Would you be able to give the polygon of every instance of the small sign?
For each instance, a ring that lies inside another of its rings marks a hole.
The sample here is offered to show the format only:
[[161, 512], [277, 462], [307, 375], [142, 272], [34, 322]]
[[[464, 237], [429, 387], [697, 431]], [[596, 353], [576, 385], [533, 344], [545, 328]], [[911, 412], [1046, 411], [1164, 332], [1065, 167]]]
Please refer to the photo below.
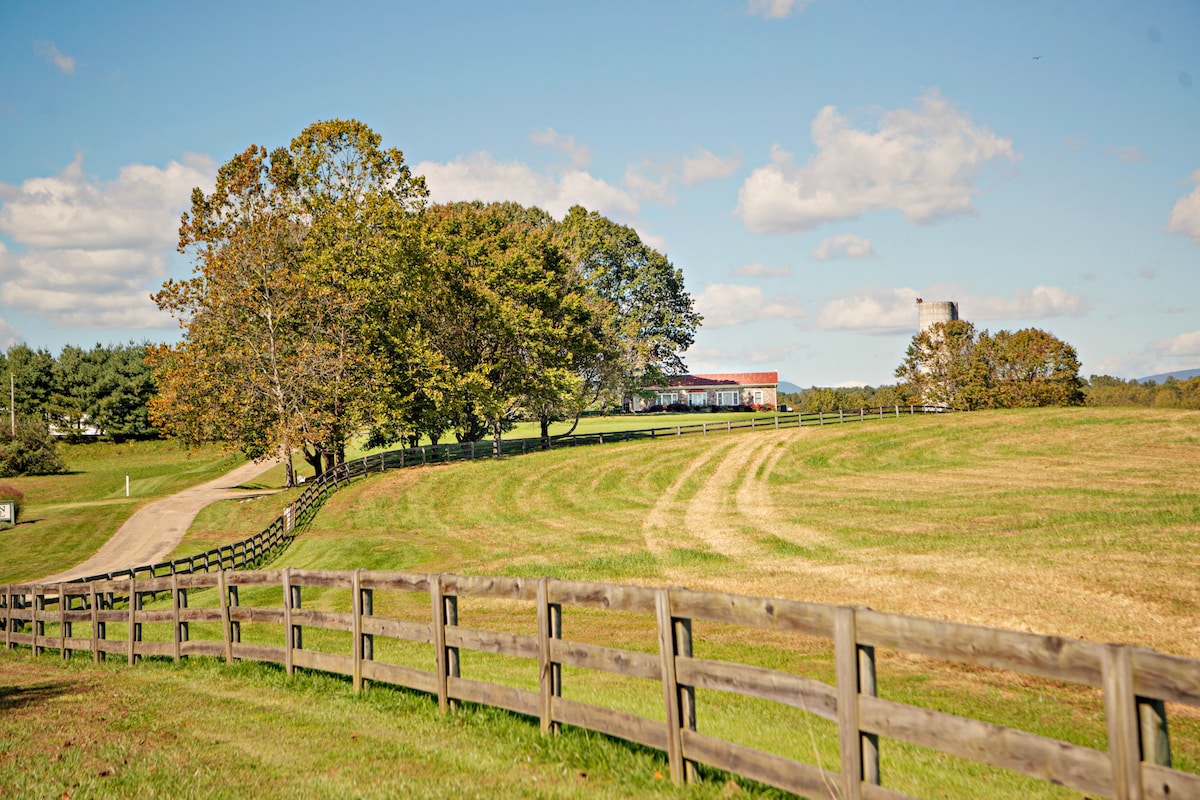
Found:
[[11, 502], [0, 502], [0, 524], [5, 524], [10, 525], [15, 524], [16, 512], [15, 503]]

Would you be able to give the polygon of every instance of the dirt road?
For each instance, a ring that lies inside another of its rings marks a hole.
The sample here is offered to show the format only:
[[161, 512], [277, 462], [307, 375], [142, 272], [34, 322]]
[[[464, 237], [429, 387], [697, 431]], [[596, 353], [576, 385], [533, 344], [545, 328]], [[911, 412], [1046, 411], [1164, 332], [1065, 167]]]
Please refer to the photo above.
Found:
[[88, 560], [68, 570], [43, 578], [37, 582], [58, 582], [163, 561], [177, 546], [202, 508], [218, 500], [271, 494], [274, 490], [240, 490], [235, 488], [273, 467], [275, 463], [249, 462], [218, 478], [151, 503], [141, 508]]

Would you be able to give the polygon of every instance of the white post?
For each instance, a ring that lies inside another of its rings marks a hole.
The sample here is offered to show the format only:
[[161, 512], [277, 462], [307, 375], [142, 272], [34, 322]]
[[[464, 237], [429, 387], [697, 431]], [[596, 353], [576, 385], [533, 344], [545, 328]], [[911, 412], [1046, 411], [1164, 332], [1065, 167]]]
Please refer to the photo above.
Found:
[[128, 474], [126, 474], [125, 489], [126, 497], [130, 497], [130, 479]]

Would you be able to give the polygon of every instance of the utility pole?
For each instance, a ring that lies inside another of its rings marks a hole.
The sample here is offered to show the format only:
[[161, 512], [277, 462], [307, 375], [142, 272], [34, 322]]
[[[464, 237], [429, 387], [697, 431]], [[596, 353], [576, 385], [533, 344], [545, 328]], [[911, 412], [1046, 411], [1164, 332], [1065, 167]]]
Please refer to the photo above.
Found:
[[10, 369], [10, 416], [11, 434], [14, 440], [15, 438], [15, 383], [14, 374]]

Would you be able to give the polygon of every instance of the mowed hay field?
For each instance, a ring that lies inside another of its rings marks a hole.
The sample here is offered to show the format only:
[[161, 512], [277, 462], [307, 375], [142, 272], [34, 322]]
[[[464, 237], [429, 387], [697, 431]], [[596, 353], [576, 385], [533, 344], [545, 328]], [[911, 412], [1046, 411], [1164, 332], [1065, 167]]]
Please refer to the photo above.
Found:
[[[793, 430], [734, 433], [558, 450], [524, 457], [404, 470], [362, 480], [334, 494], [274, 567], [437, 571], [683, 586], [840, 604], [1102, 641], [1121, 641], [1200, 658], [1200, 413], [1176, 411], [1067, 409], [916, 417]], [[372, 687], [362, 700], [346, 697], [345, 681], [308, 676], [284, 680], [273, 667], [215, 666], [102, 667], [159, 690], [152, 702], [169, 713], [153, 724], [192, 747], [209, 740], [241, 766], [204, 771], [205, 786], [240, 793], [383, 796], [370, 787], [372, 769], [387, 769], [386, 757], [365, 765], [352, 731], [360, 718], [413, 781], [402, 784], [429, 796], [726, 796], [773, 793], [708, 771], [704, 786], [676, 789], [653, 775], [666, 769], [659, 755], [569, 730], [556, 745], [541, 745], [535, 721], [471, 708], [442, 719], [428, 696]], [[1016, 728], [1103, 750], [1107, 748], [1103, 700], [1097, 690], [886, 651], [877, 653], [879, 696]], [[837, 770], [836, 727], [803, 711], [709, 690], [696, 691], [698, 730]], [[881, 745], [883, 785], [919, 797], [1080, 797], [1078, 793], [885, 738]], [[696, 656], [765, 666], [833, 682], [832, 650], [828, 641], [697, 622], [694, 631]], [[659, 684], [566, 668], [563, 696], [663, 719]], [[563, 636], [574, 641], [654, 651], [654, 619], [641, 615], [567, 609], [563, 612]], [[188, 552], [245, 537], [271, 520], [283, 497], [217, 504], [201, 514], [180, 551]], [[458, 623], [467, 627], [535, 633], [530, 605], [462, 598]], [[536, 662], [462, 651], [462, 675], [529, 689], [536, 687]], [[1176, 767], [1200, 773], [1200, 714], [1168, 703]], [[287, 719], [285, 731], [316, 725], [333, 731], [313, 753], [313, 739], [298, 737], [286, 772], [276, 751], [258, 744], [264, 718]], [[431, 670], [432, 648], [376, 638], [376, 659]], [[376, 592], [375, 613], [427, 620], [428, 597]], [[347, 590], [304, 589], [305, 608], [349, 610]], [[304, 648], [349, 653], [349, 635], [305, 629]], [[513, 766], [496, 780], [451, 755], [497, 752], [489, 767]], [[245, 624], [244, 641], [282, 644], [278, 627]], [[279, 606], [281, 590], [246, 587], [241, 603]], [[131, 776], [126, 788], [167, 787], [148, 774]], [[219, 705], [223, 734], [196, 723]], [[93, 673], [74, 661], [49, 673]], [[16, 762], [0, 760], [0, 777], [18, 774]], [[185, 681], [190, 703], [172, 700]], [[244, 703], [223, 703], [223, 692], [237, 693]], [[465, 728], [474, 750], [455, 737]], [[192, 605], [215, 603], [197, 592]], [[149, 639], [169, 635], [147, 625]], [[193, 638], [212, 638], [196, 624]]]
[[[723, 434], [562, 450], [517, 458], [405, 470], [369, 479], [336, 493], [276, 566], [393, 569], [530, 576], [682, 586], [831, 603], [1096, 640], [1133, 643], [1200, 658], [1200, 413], [1070, 408], [891, 419], [817, 428]], [[195, 535], [211, 542], [249, 530], [263, 520], [230, 532], [240, 515], [216, 506], [196, 521]]]

